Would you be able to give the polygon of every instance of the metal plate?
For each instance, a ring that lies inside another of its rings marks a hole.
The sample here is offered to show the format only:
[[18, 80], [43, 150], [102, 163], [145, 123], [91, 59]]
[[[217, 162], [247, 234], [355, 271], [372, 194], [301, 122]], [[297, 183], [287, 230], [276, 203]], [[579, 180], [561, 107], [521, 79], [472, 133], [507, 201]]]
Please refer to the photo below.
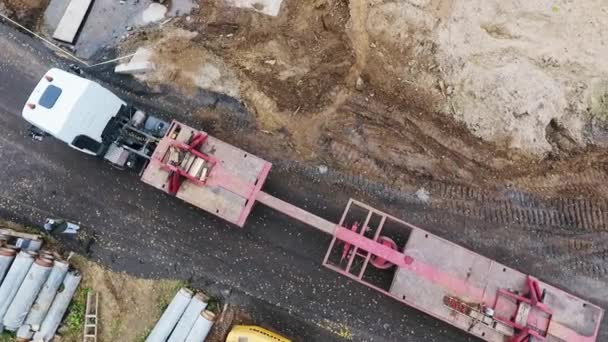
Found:
[[[243, 226], [255, 202], [255, 198], [265, 181], [271, 166], [269, 162], [210, 136], [198, 150], [216, 159], [218, 163], [212, 167], [206, 181], [206, 185], [197, 185], [185, 179], [175, 196], [193, 205], [209, 212], [239, 226]], [[167, 134], [159, 143], [153, 154], [152, 158], [142, 175], [141, 180], [146, 183], [166, 192], [168, 188], [168, 180], [170, 172], [162, 168], [163, 160], [169, 148], [174, 142], [187, 143], [194, 134], [199, 132], [207, 134], [177, 122], [173, 122]], [[178, 134], [174, 134], [178, 125], [181, 129]]]

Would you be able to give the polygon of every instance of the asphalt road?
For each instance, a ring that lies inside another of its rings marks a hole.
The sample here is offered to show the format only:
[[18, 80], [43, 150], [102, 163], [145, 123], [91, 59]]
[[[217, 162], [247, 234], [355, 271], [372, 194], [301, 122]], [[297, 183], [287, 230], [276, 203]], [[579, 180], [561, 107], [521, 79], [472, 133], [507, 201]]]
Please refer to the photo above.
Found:
[[[3, 215], [23, 222], [39, 223], [46, 216], [56, 216], [81, 221], [87, 236], [94, 238], [81, 244], [73, 243], [72, 247], [86, 249], [90, 257], [117, 270], [123, 270], [145, 277], [159, 278], [166, 277], [188, 279], [196, 286], [232, 289], [235, 301], [251, 301], [264, 308], [260, 314], [273, 324], [302, 340], [341, 340], [337, 335], [351, 336], [354, 341], [464, 341], [470, 339], [450, 327], [321, 267], [321, 262], [329, 242], [329, 237], [260, 206], [256, 207], [245, 229], [239, 229], [140, 183], [136, 175], [114, 169], [104, 162], [82, 154], [52, 139], [36, 142], [27, 136], [28, 125], [20, 117], [21, 109], [34, 85], [50, 66], [66, 67], [41, 44], [0, 24], [0, 161], [0, 201]], [[330, 219], [336, 219], [348, 198], [345, 194], [334, 193], [322, 185], [299, 181], [294, 175], [279, 172], [272, 174], [266, 186], [267, 190]], [[298, 323], [289, 318], [288, 314], [298, 316]]]
[[[0, 24], [0, 164], [0, 208], [4, 216], [24, 222], [37, 223], [47, 216], [57, 216], [80, 221], [89, 240], [66, 242], [71, 247], [84, 250], [92, 258], [113, 269], [151, 278], [178, 278], [190, 280], [195, 286], [214, 289], [221, 293], [232, 290], [227, 300], [260, 308], [259, 317], [291, 336], [299, 336], [301, 341], [325, 341], [340, 340], [339, 334], [351, 337], [355, 341], [467, 341], [474, 339], [460, 331], [321, 267], [321, 262], [330, 240], [328, 236], [293, 221], [260, 205], [255, 208], [245, 229], [239, 229], [139, 182], [137, 175], [113, 169], [106, 163], [78, 152], [53, 139], [37, 143], [26, 136], [27, 125], [20, 117], [21, 109], [31, 89], [49, 67], [64, 65], [39, 43]], [[544, 265], [530, 256], [514, 254], [501, 239], [510, 235], [494, 225], [438, 211], [411, 203], [379, 203], [398, 216], [524, 271], [539, 274]], [[342, 187], [330, 186], [291, 169], [279, 167], [272, 171], [264, 190], [335, 222], [352, 193]], [[178, 118], [187, 120], [187, 115], [171, 109]]]

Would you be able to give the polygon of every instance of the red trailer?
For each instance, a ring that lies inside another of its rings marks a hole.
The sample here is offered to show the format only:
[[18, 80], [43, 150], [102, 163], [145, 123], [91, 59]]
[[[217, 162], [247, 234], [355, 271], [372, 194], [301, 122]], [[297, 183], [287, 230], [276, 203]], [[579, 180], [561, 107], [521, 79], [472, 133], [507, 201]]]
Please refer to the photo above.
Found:
[[323, 263], [324, 266], [487, 341], [497, 342], [516, 341], [587, 342], [596, 341], [604, 311], [599, 307], [530, 276], [496, 262], [355, 200], [349, 201], [339, 222], [333, 223], [263, 192], [262, 188], [271, 167], [269, 162], [210, 136], [206, 133], [174, 121], [157, 146], [142, 174], [142, 181], [239, 226], [243, 226], [255, 202], [259, 202], [333, 236]]

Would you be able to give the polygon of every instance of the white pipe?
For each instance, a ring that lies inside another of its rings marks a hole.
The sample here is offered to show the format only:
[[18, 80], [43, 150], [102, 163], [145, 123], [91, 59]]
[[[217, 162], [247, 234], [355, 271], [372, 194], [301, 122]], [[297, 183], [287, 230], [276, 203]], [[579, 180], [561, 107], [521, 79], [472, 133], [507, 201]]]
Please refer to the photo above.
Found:
[[33, 331], [38, 331], [60, 287], [68, 271], [69, 266], [68, 263], [60, 261], [55, 261], [54, 265], [47, 280], [44, 284], [29, 313], [26, 319], [25, 324], [29, 325]]
[[17, 339], [21, 339], [25, 341], [29, 341], [32, 340], [34, 333], [31, 329], [29, 325], [22, 325], [17, 331], [16, 335]]
[[0, 285], [10, 267], [15, 257], [16, 253], [14, 249], [6, 247], [0, 247]]
[[215, 319], [215, 315], [211, 311], [205, 310], [199, 315], [192, 328], [185, 342], [203, 342], [207, 337], [214, 323]]
[[[34, 257], [35, 253], [22, 251], [17, 254], [0, 288], [0, 322], [2, 322], [5, 315], [28, 271], [34, 261]], [[0, 324], [0, 333], [3, 329], [2, 323]]]
[[39, 257], [30, 268], [26, 276], [7, 311], [3, 319], [3, 323], [6, 329], [10, 331], [16, 331], [22, 325], [26, 318], [29, 311], [40, 291], [47, 279], [52, 269], [53, 261], [40, 257]]
[[209, 297], [202, 293], [197, 293], [192, 299], [188, 305], [168, 340], [168, 342], [184, 342], [198, 317], [202, 311], [206, 308], [208, 303]]
[[34, 341], [48, 341], [53, 338], [70, 303], [82, 278], [81, 274], [76, 271], [70, 271], [66, 276], [63, 282], [63, 288], [61, 292], [58, 292], [51, 305], [47, 314], [40, 327], [40, 329], [34, 336]]
[[173, 330], [175, 326], [186, 309], [193, 295], [193, 292], [183, 287], [175, 296], [147, 338], [145, 342], [165, 342]]

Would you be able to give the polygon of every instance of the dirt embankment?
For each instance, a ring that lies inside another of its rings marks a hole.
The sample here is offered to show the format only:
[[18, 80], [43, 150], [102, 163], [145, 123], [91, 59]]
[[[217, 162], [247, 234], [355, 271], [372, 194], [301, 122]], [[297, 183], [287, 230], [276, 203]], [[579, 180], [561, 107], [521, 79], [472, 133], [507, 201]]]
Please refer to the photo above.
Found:
[[[513, 185], [550, 195], [581, 192], [575, 177], [593, 180], [596, 174], [606, 175], [602, 148], [583, 146], [589, 139], [602, 136], [601, 119], [605, 104], [604, 93], [590, 86], [599, 82], [588, 72], [596, 67], [599, 80], [603, 77], [602, 62], [592, 58], [603, 48], [599, 41], [595, 44], [576, 41], [589, 56], [573, 51], [561, 62], [550, 62], [559, 49], [558, 38], [564, 34], [554, 23], [562, 19], [585, 28], [591, 36], [595, 25], [586, 26], [580, 22], [582, 12], [593, 12], [591, 1], [580, 9], [525, 6], [518, 12], [511, 3], [494, 6], [487, 2], [470, 4], [459, 0], [361, 1], [319, 0], [309, 3], [285, 0], [277, 17], [230, 7], [220, 0], [210, 2], [187, 20], [175, 20], [174, 25], [138, 38], [124, 46], [130, 50], [139, 45], [154, 45], [157, 70], [145, 76], [150, 84], [169, 84], [194, 97], [201, 88], [230, 95], [243, 101], [255, 117], [255, 130], [240, 131], [236, 138], [221, 112], [200, 109], [201, 120], [213, 121], [215, 134], [277, 158], [285, 157], [328, 165], [336, 169], [389, 183], [401, 188], [415, 188], [420, 181], [437, 180], [478, 186]], [[537, 31], [541, 22], [548, 23], [548, 41], [557, 43], [537, 53], [534, 47], [543, 46]], [[479, 8], [480, 13], [496, 11], [497, 16], [479, 16], [473, 8]], [[521, 12], [526, 21], [526, 26], [516, 14]], [[597, 189], [593, 195], [605, 197]]]
[[7, 15], [27, 26], [33, 28], [48, 4], [48, 0], [2, 0], [0, 3], [0, 13]]

